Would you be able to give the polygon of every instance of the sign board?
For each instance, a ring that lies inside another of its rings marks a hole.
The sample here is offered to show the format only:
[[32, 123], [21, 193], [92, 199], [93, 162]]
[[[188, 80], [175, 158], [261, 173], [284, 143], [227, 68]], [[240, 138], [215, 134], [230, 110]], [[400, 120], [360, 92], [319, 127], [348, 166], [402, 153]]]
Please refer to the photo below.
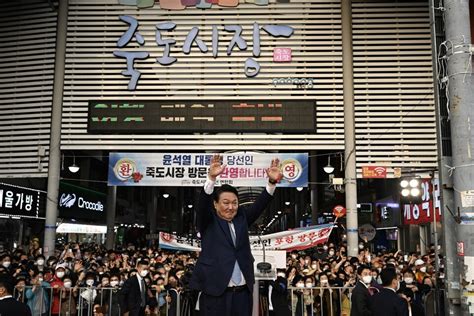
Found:
[[441, 221], [440, 196], [440, 190], [439, 179], [435, 178], [433, 179], [422, 179], [421, 186], [422, 202], [418, 204], [402, 204], [404, 224], [411, 224], [418, 225], [428, 223], [433, 221], [433, 214], [436, 213], [436, 217], [437, 221]]
[[361, 226], [360, 226], [358, 230], [359, 234], [359, 237], [366, 242], [370, 241], [375, 238], [376, 232], [376, 228], [373, 226], [369, 224], [365, 224]]
[[57, 227], [56, 232], [59, 233], [68, 233], [89, 234], [106, 234], [107, 232], [107, 226], [95, 225], [74, 224], [72, 223], [62, 223]]
[[457, 242], [457, 255], [460, 256], [464, 256], [465, 254], [464, 242], [460, 241], [461, 242]]
[[474, 190], [468, 190], [466, 191], [461, 191], [461, 197], [462, 207], [466, 207], [466, 208], [470, 207], [474, 207]]
[[90, 220], [101, 220], [105, 219], [106, 213], [106, 194], [78, 186], [63, 182], [60, 182], [58, 202], [59, 217], [64, 218], [68, 218]]
[[334, 205], [333, 212], [334, 216], [337, 216], [335, 217], [340, 218], [346, 215], [346, 208], [344, 206], [340, 205], [336, 205], [335, 207]]
[[276, 62], [291, 62], [292, 60], [292, 49], [290, 48], [274, 48], [273, 51], [273, 61]]
[[358, 213], [372, 213], [372, 203], [361, 203], [357, 205], [357, 209]]
[[176, 101], [160, 100], [152, 101], [122, 100], [118, 101], [95, 100], [89, 101], [88, 128], [88, 133], [121, 133], [125, 134], [136, 133], [148, 133], [163, 132], [170, 133], [207, 132], [274, 132], [297, 133], [316, 133], [316, 124], [315, 105], [314, 101], [297, 100], [263, 101], [249, 101], [245, 100], [227, 101]]
[[0, 183], [0, 215], [9, 217], [32, 218], [44, 218], [46, 205], [46, 192], [29, 188], [14, 185], [5, 183]]
[[387, 176], [387, 169], [386, 167], [378, 166], [363, 166], [362, 169], [362, 177], [365, 178], [386, 178]]
[[[183, 153], [111, 153], [109, 159], [108, 184], [112, 186], [201, 186], [206, 182], [208, 169], [213, 154]], [[227, 165], [224, 171], [219, 177], [216, 183], [217, 185], [228, 184], [235, 186], [256, 186], [265, 187], [268, 182], [268, 178], [265, 170], [270, 166], [272, 159], [276, 158], [280, 159], [280, 168], [283, 174], [283, 178], [277, 186], [284, 187], [306, 187], [308, 182], [308, 153], [294, 154], [279, 153], [271, 154], [243, 153], [223, 154], [223, 163]]]

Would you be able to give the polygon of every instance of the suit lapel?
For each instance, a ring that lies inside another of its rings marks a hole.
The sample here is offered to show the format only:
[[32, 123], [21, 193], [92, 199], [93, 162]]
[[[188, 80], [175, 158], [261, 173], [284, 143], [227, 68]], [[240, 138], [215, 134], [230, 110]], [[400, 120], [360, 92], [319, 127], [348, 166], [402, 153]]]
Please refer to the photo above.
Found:
[[216, 214], [215, 216], [216, 216], [218, 223], [224, 234], [229, 243], [233, 246], [234, 246], [231, 235], [230, 234], [230, 228], [228, 222], [222, 219]]

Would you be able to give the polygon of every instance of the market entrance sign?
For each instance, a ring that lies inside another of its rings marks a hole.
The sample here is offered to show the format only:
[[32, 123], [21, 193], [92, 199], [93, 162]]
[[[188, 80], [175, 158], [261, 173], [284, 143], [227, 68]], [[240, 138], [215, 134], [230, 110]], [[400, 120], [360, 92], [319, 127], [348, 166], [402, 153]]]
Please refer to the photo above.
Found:
[[[123, 15], [118, 18], [128, 25], [128, 30], [117, 40], [117, 49], [113, 53], [115, 57], [126, 59], [127, 70], [121, 72], [125, 76], [130, 76], [130, 80], [128, 86], [128, 90], [132, 91], [136, 90], [137, 84], [142, 72], [135, 68], [135, 60], [146, 60], [151, 54], [146, 50], [121, 50], [134, 40], [139, 47], [145, 46], [145, 40], [139, 31], [139, 22], [135, 17], [127, 15]], [[227, 55], [230, 56], [235, 47], [242, 51], [247, 50], [247, 42], [242, 36], [243, 27], [239, 25], [224, 25], [222, 26], [212, 25], [212, 38], [211, 49], [213, 58], [217, 58], [219, 54], [218, 48], [219, 44], [220, 32], [230, 33], [234, 35], [228, 44], [226, 51]], [[176, 45], [176, 40], [171, 37], [164, 37], [163, 33], [170, 33], [177, 27], [176, 23], [169, 21], [155, 24], [156, 32], [155, 41], [157, 46], [163, 47], [163, 55], [155, 59], [161, 66], [168, 66], [178, 61], [177, 58], [173, 57], [171, 51], [172, 46]], [[284, 37], [288, 38], [293, 34], [294, 30], [291, 26], [283, 25], [272, 25], [270, 24], [261, 26], [256, 22], [254, 22], [252, 36], [252, 53], [255, 58], [259, 57], [261, 52], [260, 35], [261, 29], [274, 38]], [[182, 46], [182, 52], [189, 55], [194, 44], [203, 54], [209, 51], [208, 45], [199, 37], [200, 27], [192, 27], [189, 31]], [[247, 58], [245, 62], [245, 75], [248, 77], [254, 77], [260, 72], [260, 65], [256, 59], [252, 58]], [[134, 43], [129, 46], [136, 46]]]

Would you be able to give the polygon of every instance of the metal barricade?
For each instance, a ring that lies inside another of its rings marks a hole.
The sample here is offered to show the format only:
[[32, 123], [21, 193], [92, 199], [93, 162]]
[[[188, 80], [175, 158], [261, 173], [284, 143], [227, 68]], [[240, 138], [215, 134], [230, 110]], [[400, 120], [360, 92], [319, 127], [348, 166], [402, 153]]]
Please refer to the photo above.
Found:
[[353, 288], [351, 287], [317, 287], [305, 288], [289, 287], [288, 289], [290, 297], [289, 299], [291, 312], [293, 316], [340, 316], [350, 316], [350, 294]]

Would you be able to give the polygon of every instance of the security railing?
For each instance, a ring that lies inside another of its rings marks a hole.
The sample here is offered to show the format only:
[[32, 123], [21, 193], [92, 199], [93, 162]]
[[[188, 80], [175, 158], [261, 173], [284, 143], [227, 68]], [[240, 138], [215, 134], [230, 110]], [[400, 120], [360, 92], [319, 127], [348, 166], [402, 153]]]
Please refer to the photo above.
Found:
[[[119, 288], [103, 287], [75, 287], [71, 288], [55, 287], [46, 286], [34, 286], [16, 287], [13, 294], [14, 298], [28, 305], [33, 316], [114, 316], [123, 314], [119, 302]], [[287, 302], [283, 305], [271, 304], [266, 296], [261, 294], [259, 304], [260, 310], [259, 315], [269, 315], [270, 311], [276, 312], [283, 308], [290, 310], [292, 316], [350, 316], [352, 287], [289, 287], [287, 292], [280, 301]], [[158, 290], [154, 288], [147, 294], [150, 303], [149, 316], [185, 316], [198, 315], [199, 303], [199, 294], [191, 291], [163, 290]], [[445, 315], [442, 300], [445, 291], [441, 289], [438, 294], [433, 290], [425, 295], [423, 299], [423, 305], [426, 315]], [[436, 303], [440, 303], [439, 308], [440, 312], [436, 313]]]

